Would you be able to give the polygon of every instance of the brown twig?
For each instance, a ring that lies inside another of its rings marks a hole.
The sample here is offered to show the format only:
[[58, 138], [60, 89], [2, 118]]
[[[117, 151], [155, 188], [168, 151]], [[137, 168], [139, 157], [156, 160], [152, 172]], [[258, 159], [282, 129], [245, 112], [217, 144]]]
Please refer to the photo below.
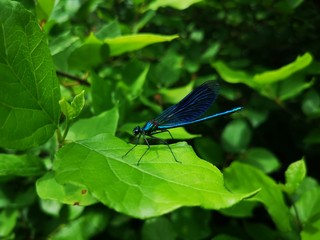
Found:
[[67, 78], [75, 81], [79, 84], [81, 85], [90, 86], [90, 83], [85, 80], [87, 79], [83, 79], [79, 77], [72, 75], [69, 74], [61, 71], [56, 71], [57, 75], [62, 77], [66, 77]]

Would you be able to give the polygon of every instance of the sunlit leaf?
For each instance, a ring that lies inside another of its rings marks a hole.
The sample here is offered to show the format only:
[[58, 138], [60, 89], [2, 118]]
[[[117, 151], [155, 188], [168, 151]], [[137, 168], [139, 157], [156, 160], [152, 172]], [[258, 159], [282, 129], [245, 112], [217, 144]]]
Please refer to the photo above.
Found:
[[129, 35], [125, 36], [121, 36], [113, 38], [108, 38], [103, 41], [108, 44], [110, 48], [110, 55], [113, 56], [117, 56], [127, 52], [135, 51], [145, 47], [151, 44], [170, 41], [174, 39], [178, 38], [178, 35], [173, 35], [169, 36], [152, 34], [145, 33], [141, 34]]
[[245, 72], [240, 70], [234, 70], [227, 66], [224, 62], [220, 61], [216, 61], [212, 63], [212, 65], [217, 71], [224, 81], [231, 83], [243, 83], [249, 86], [253, 86], [254, 84], [253, 79], [254, 78]]
[[79, 205], [83, 206], [92, 205], [98, 201], [93, 197], [91, 192], [88, 191], [87, 187], [82, 185], [78, 183], [75, 184], [71, 183], [60, 184], [55, 180], [53, 172], [49, 172], [36, 181], [36, 185], [37, 193], [42, 199], [46, 199], [55, 200], [65, 204], [75, 205], [75, 206]]
[[152, 10], [156, 10], [161, 7], [170, 7], [175, 8], [181, 10], [188, 8], [190, 6], [195, 3], [203, 1], [204, 0], [186, 0], [182, 1], [178, 0], [154, 0], [148, 7], [148, 9]]
[[19, 215], [19, 211], [16, 209], [12, 209], [6, 208], [8, 209], [1, 210], [0, 215], [0, 221], [1, 225], [0, 226], [0, 237], [7, 237], [13, 230], [17, 222]]
[[258, 74], [256, 74], [253, 78], [256, 83], [263, 84], [267, 84], [277, 82], [285, 79], [295, 73], [308, 66], [313, 60], [312, 54], [306, 53], [302, 56], [298, 56], [296, 60], [295, 61], [284, 66], [278, 69], [265, 72]]
[[306, 168], [304, 160], [299, 160], [289, 165], [289, 166], [285, 173], [286, 180], [285, 185], [285, 189], [287, 192], [292, 194], [299, 186], [306, 176]]
[[[231, 193], [224, 186], [223, 177], [220, 171], [208, 162], [200, 160], [186, 144], [175, 144], [170, 147], [181, 163], [176, 163], [167, 146], [152, 146], [138, 166], [136, 164], [141, 155], [145, 152], [147, 146], [138, 146], [125, 157], [121, 157], [131, 148], [126, 143], [108, 134], [102, 134], [93, 138], [65, 145], [58, 153], [54, 165], [53, 175], [48, 175], [42, 180], [51, 182], [56, 180], [60, 187], [66, 185], [83, 187], [97, 199], [106, 205], [120, 212], [139, 218], [144, 218], [160, 215], [173, 210], [182, 206], [201, 206], [205, 208], [218, 209], [228, 207], [253, 194], [257, 189], [241, 193]], [[59, 198], [65, 202], [61, 197], [66, 193], [59, 189]], [[49, 191], [49, 189], [42, 187], [41, 191]], [[66, 194], [67, 199], [71, 198]], [[54, 191], [50, 193], [54, 196]]]

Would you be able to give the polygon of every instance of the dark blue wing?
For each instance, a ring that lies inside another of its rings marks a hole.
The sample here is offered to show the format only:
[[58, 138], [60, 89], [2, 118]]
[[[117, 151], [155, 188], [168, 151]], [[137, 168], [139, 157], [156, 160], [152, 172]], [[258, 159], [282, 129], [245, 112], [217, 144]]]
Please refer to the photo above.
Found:
[[161, 125], [166, 126], [166, 128], [175, 127], [173, 126], [178, 125], [181, 123], [189, 122], [193, 121], [202, 115], [212, 104], [215, 100], [219, 92], [219, 84], [215, 81], [209, 81], [204, 83], [195, 89], [184, 98], [177, 104], [170, 107], [164, 111], [157, 117], [153, 120], [157, 122], [159, 130], [161, 129]]

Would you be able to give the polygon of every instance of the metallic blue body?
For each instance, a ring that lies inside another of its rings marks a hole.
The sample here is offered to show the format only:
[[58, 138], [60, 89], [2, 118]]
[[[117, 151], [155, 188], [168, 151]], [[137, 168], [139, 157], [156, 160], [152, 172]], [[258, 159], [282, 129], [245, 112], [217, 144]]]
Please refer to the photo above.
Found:
[[[216, 117], [225, 115], [233, 113], [239, 111], [243, 109], [242, 107], [237, 107], [230, 110], [225, 111], [201, 118], [201, 117], [208, 109], [216, 99], [218, 95], [219, 91], [219, 84], [215, 81], [208, 81], [196, 88], [178, 103], [168, 108], [162, 112], [159, 116], [152, 120], [147, 122], [142, 128], [138, 126], [134, 128], [133, 133], [136, 137], [138, 134], [138, 139], [137, 144], [126, 153], [126, 155], [137, 145], [140, 138], [142, 136], [147, 144], [148, 144], [148, 148], [144, 154], [139, 158], [138, 164], [147, 151], [149, 150], [150, 146], [146, 136], [153, 138], [157, 138], [152, 135], [162, 132], [167, 131], [172, 128], [179, 127], [208, 120]], [[169, 145], [168, 146], [176, 161], [179, 162], [175, 157]]]

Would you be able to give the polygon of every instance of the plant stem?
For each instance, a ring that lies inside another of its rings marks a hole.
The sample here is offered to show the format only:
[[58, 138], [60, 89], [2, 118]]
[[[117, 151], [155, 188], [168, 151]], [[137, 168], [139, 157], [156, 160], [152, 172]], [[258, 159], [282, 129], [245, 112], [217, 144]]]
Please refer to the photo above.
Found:
[[61, 144], [63, 144], [67, 136], [70, 126], [70, 121], [68, 117], [66, 119], [66, 128], [65, 129], [61, 140], [62, 140]]

